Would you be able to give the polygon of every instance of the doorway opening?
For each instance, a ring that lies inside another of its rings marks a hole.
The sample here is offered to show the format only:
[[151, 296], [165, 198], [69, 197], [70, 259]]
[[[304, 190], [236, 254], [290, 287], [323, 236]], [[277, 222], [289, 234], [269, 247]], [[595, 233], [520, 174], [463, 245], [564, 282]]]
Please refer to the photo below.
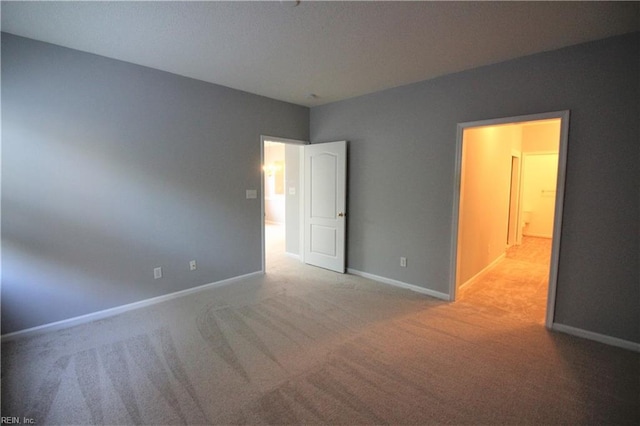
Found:
[[489, 312], [500, 314], [508, 313], [528, 322], [545, 323], [549, 329], [553, 322], [563, 199], [569, 112], [558, 112], [459, 124], [456, 164], [457, 187], [454, 196], [454, 220], [452, 280], [450, 286], [451, 300], [462, 299], [470, 303], [482, 305]]
[[261, 204], [262, 216], [262, 272], [267, 272], [277, 267], [288, 267], [287, 257], [296, 259], [300, 262], [342, 273], [346, 270], [346, 199], [347, 141], [328, 142], [309, 145], [302, 141], [273, 137], [261, 136], [262, 190]]
[[302, 146], [307, 142], [275, 137], [261, 136], [262, 193], [262, 271], [266, 272], [282, 263], [285, 257], [291, 257], [302, 260], [301, 226], [303, 195], [301, 160], [302, 161]]

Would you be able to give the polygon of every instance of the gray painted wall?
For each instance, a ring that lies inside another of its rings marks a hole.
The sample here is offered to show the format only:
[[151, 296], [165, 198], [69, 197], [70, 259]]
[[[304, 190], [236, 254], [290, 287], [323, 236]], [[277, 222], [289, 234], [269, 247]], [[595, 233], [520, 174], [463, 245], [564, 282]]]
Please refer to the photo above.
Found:
[[[636, 33], [532, 56], [418, 83], [311, 109], [311, 143], [345, 139], [350, 141], [349, 180], [348, 267], [445, 293], [449, 293], [456, 123], [569, 109], [571, 113], [565, 200], [558, 280], [556, 322], [561, 324], [640, 343], [639, 210], [640, 34]], [[408, 257], [408, 268], [399, 267], [399, 256]]]
[[[260, 199], [245, 199], [245, 189], [260, 189], [260, 134], [266, 134], [308, 141], [309, 109], [187, 78], [2, 33], [2, 333], [9, 333], [261, 270], [261, 232]], [[165, 277], [154, 281], [152, 269], [162, 265]], [[188, 260], [197, 259], [198, 271], [189, 272]]]

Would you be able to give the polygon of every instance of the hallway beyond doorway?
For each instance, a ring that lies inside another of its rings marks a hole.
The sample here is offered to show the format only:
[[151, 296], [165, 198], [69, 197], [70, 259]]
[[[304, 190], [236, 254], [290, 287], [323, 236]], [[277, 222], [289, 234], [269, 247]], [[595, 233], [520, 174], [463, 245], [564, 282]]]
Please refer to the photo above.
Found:
[[547, 299], [549, 266], [552, 240], [547, 238], [523, 237], [523, 243], [509, 248], [504, 259], [487, 272], [481, 279], [459, 289], [459, 300], [465, 303], [472, 304], [497, 316], [510, 316], [523, 321], [544, 325]]
[[265, 223], [265, 239], [266, 261], [267, 271], [278, 265], [286, 257], [285, 252], [285, 226], [281, 224]]
[[[546, 291], [537, 291], [538, 295], [546, 294], [544, 324], [547, 329], [553, 328], [554, 320], [558, 271], [560, 238], [562, 225], [569, 118], [569, 110], [559, 111], [462, 123], [458, 123], [456, 154], [456, 184], [454, 188], [454, 231], [452, 235], [452, 257], [450, 287], [450, 300], [455, 301], [460, 288], [482, 278], [488, 272], [495, 269], [497, 265], [506, 255], [505, 249], [514, 244], [519, 245], [523, 236], [551, 238]], [[555, 182], [547, 183], [540, 189], [524, 183], [530, 181], [528, 172], [536, 172], [536, 166], [525, 160], [532, 155], [544, 155], [552, 153], [557, 156], [557, 164], [554, 170]], [[514, 157], [522, 161], [515, 161], [520, 169], [519, 190], [514, 191]], [[544, 210], [540, 207], [542, 198], [553, 203], [544, 203], [552, 209]], [[545, 232], [534, 229], [542, 222], [546, 224]]]

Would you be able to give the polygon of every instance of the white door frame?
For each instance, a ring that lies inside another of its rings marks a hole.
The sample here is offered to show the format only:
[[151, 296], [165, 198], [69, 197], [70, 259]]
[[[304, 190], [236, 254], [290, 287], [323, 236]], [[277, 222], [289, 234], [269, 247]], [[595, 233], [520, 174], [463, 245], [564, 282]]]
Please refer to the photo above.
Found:
[[[509, 218], [507, 237], [507, 247], [521, 244], [522, 240], [521, 225], [521, 213], [520, 209], [521, 197], [521, 178], [523, 166], [522, 152], [512, 150], [511, 154], [512, 168], [511, 172], [510, 193]], [[516, 183], [514, 191], [513, 170], [513, 159], [516, 158], [518, 166]], [[511, 215], [515, 213], [515, 229], [512, 229], [513, 219]], [[515, 212], [512, 210], [515, 203]], [[512, 236], [515, 230], [515, 238]], [[515, 200], [513, 200], [513, 195], [515, 195]]]
[[[265, 195], [264, 193], [265, 179], [264, 167], [265, 143], [267, 141], [294, 145], [299, 146], [309, 145], [308, 141], [261, 135], [260, 138], [260, 187], [261, 213], [260, 217], [261, 221], [261, 238], [262, 260], [261, 272], [266, 274], [266, 254], [265, 221]], [[298, 194], [300, 201], [299, 216], [300, 224], [299, 230], [300, 234], [300, 259], [304, 262], [304, 228], [303, 224], [304, 216], [304, 172], [303, 151], [301, 148], [300, 161], [300, 173], [298, 185]], [[286, 225], [286, 214], [285, 216], [285, 227]]]
[[550, 264], [548, 292], [545, 325], [548, 329], [552, 328], [554, 320], [560, 244], [564, 199], [569, 123], [570, 110], [559, 111], [470, 122], [458, 123], [457, 129], [456, 152], [454, 170], [454, 185], [451, 252], [450, 278], [449, 293], [451, 302], [455, 301], [456, 295], [458, 239], [458, 232], [462, 163], [462, 146], [464, 130], [468, 128], [551, 119], [561, 119], [561, 125], [558, 158], [558, 171], [556, 189], [554, 224]]

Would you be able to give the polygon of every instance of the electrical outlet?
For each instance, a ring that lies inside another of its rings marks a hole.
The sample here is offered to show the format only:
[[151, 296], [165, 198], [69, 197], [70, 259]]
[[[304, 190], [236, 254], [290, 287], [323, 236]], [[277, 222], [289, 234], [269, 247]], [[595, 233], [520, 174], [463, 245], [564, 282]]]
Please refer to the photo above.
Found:
[[191, 271], [193, 271], [197, 269], [197, 267], [196, 260], [191, 260], [189, 263], [189, 267]]
[[157, 267], [153, 269], [154, 275], [154, 279], [158, 279], [162, 277], [162, 269], [161, 267]]
[[407, 267], [407, 258], [405, 257], [400, 257], [400, 266], [403, 267]]

